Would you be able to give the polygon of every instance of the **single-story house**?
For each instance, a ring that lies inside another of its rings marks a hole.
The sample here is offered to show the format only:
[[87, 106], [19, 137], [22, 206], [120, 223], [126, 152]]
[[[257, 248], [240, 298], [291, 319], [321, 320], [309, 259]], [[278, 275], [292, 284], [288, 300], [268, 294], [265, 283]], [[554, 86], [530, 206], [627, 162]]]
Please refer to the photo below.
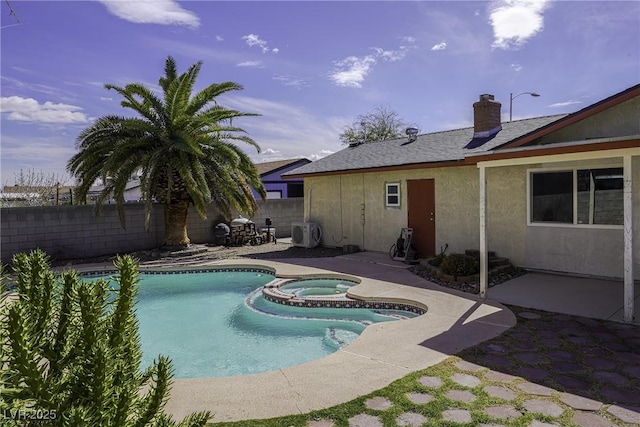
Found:
[[284, 177], [305, 178], [305, 221], [317, 223], [322, 227], [322, 243], [327, 246], [356, 245], [365, 250], [388, 251], [404, 227], [413, 227], [413, 242], [422, 258], [433, 255], [447, 248], [448, 253], [481, 249], [481, 294], [486, 295], [487, 275], [487, 249], [509, 258], [516, 265], [526, 268], [612, 278], [625, 278], [625, 319], [631, 319], [633, 307], [633, 279], [640, 280], [640, 250], [633, 250], [633, 242], [640, 242], [640, 84], [570, 114], [501, 122], [501, 104], [491, 95], [483, 95], [473, 105], [474, 127], [425, 134], [412, 137], [354, 145], [288, 173]]
[[[258, 163], [255, 164], [257, 170], [267, 193], [267, 199], [274, 199], [303, 197], [304, 193], [304, 186], [303, 179], [282, 180], [282, 175], [297, 168], [312, 162], [305, 158], [298, 158], [292, 159]], [[259, 200], [259, 195], [254, 191], [254, 197]]]

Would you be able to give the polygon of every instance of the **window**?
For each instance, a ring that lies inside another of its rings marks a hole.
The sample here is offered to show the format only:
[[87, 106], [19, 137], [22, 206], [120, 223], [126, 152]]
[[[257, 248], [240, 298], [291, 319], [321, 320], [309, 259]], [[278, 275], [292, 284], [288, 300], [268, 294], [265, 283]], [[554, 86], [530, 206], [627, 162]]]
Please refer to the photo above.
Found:
[[267, 191], [267, 199], [281, 199], [282, 197], [282, 192], [279, 190], [275, 190], [273, 191]]
[[386, 207], [400, 207], [400, 183], [386, 183]]
[[287, 184], [287, 197], [289, 198], [304, 197], [304, 189], [303, 182], [290, 182], [288, 183]]
[[623, 225], [623, 185], [622, 168], [602, 168], [600, 169], [581, 169], [565, 171], [553, 171], [531, 172], [530, 177], [530, 219], [532, 223], [586, 224], [597, 225]]

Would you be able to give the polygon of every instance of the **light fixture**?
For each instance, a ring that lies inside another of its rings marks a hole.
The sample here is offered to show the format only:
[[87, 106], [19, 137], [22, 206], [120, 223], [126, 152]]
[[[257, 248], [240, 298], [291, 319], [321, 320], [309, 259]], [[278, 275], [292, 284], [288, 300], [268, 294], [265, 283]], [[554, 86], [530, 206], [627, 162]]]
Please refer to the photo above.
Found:
[[510, 93], [510, 97], [509, 116], [509, 121], [512, 121], [512, 110], [513, 100], [519, 96], [527, 94], [533, 97], [538, 97], [541, 95], [540, 94], [533, 92], [522, 92], [514, 96], [513, 93]]

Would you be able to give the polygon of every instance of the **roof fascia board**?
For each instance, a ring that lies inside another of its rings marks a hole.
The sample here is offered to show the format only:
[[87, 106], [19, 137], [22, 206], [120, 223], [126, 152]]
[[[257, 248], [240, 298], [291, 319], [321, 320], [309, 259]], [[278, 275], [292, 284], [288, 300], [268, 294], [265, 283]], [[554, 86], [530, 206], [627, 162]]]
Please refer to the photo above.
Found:
[[592, 116], [619, 104], [634, 98], [640, 95], [640, 84], [598, 102], [538, 129], [528, 134], [515, 139], [505, 144], [501, 148], [511, 148], [520, 147], [534, 140]]
[[547, 163], [591, 160], [613, 158], [621, 158], [625, 156], [640, 156], [640, 146], [635, 147], [576, 152], [536, 153], [536, 155], [524, 157], [481, 161], [477, 161], [477, 167], [490, 167], [515, 166], [542, 163]]
[[265, 172], [260, 175], [261, 177], [267, 175], [281, 171], [283, 169], [285, 169], [303, 161], [305, 162], [300, 164], [300, 166], [302, 166], [311, 162], [310, 160], [303, 158], [302, 159], [298, 159], [287, 164], [271, 170]]
[[308, 178], [324, 176], [341, 175], [368, 173], [375, 173], [395, 171], [431, 168], [438, 168], [462, 166], [467, 166], [463, 159], [456, 161], [448, 161], [428, 163], [407, 164], [403, 165], [387, 166], [366, 168], [358, 169], [346, 170], [330, 171], [314, 173], [287, 175], [284, 179], [301, 178]]

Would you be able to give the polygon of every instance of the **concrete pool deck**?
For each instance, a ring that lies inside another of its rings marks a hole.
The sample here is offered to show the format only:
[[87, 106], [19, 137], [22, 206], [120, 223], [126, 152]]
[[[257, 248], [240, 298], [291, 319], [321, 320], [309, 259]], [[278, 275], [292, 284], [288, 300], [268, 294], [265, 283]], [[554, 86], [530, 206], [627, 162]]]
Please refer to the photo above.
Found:
[[350, 289], [350, 294], [366, 300], [407, 302], [414, 301], [428, 307], [427, 313], [413, 319], [375, 324], [368, 327], [357, 340], [344, 348], [324, 358], [300, 365], [258, 374], [233, 377], [189, 379], [175, 379], [165, 410], [179, 420], [195, 411], [209, 410], [214, 413], [213, 422], [261, 419], [303, 413], [340, 404], [384, 387], [410, 373], [436, 364], [465, 348], [470, 347], [499, 335], [516, 324], [516, 318], [511, 311], [497, 302], [480, 300], [477, 296], [439, 287], [407, 271], [405, 264], [347, 257], [332, 258], [296, 259], [274, 261], [245, 259], [235, 259], [206, 262], [201, 266], [263, 266], [275, 269], [278, 276], [298, 276], [342, 273], [351, 275], [361, 280], [361, 284]]

